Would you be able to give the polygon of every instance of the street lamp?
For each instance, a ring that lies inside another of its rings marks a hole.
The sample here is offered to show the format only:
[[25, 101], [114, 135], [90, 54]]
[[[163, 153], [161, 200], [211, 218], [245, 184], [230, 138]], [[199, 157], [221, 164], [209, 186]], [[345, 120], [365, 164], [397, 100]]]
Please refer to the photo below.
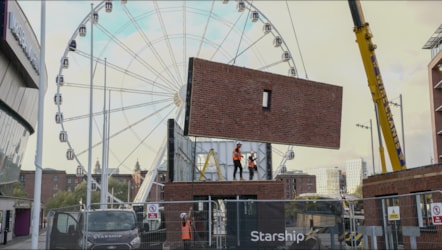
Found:
[[369, 122], [370, 124], [369, 126], [361, 124], [356, 124], [356, 126], [362, 128], [366, 129], [370, 129], [371, 141], [372, 160], [373, 174], [374, 176], [375, 172], [374, 157], [374, 153], [373, 138], [372, 125], [372, 121], [371, 118]]
[[400, 94], [399, 97], [399, 104], [395, 102], [389, 101], [390, 104], [396, 107], [400, 107], [401, 120], [402, 136], [402, 140], [403, 148], [404, 160], [406, 155], [405, 152], [405, 147], [404, 130], [404, 126], [403, 111], [402, 94]]

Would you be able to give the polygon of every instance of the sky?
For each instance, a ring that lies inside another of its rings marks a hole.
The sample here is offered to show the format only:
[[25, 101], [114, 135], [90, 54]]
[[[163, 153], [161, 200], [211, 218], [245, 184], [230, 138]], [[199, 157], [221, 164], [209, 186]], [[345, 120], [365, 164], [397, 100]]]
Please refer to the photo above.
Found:
[[[370, 131], [356, 126], [356, 124], [369, 125], [370, 118], [373, 122], [374, 164], [377, 172], [380, 172], [380, 164], [377, 133], [375, 125], [374, 107], [367, 84], [367, 80], [353, 32], [353, 24], [347, 1], [254, 1], [253, 3], [273, 24], [283, 36], [285, 42], [296, 57], [296, 64], [300, 77], [315, 81], [343, 86], [343, 97], [341, 143], [340, 149], [325, 149], [309, 148], [294, 146], [295, 159], [287, 162], [286, 166], [290, 170], [303, 170], [315, 168], [343, 166], [346, 160], [361, 158], [366, 160], [370, 173], [372, 168], [372, 156]], [[400, 94], [403, 101], [401, 118], [400, 108], [391, 106], [406, 158], [408, 169], [434, 163], [431, 127], [430, 100], [427, 66], [431, 58], [430, 50], [421, 49], [441, 23], [440, 14], [442, 7], [442, 1], [361, 1], [364, 14], [374, 36], [372, 40], [378, 46], [376, 53], [389, 100], [398, 103]], [[57, 90], [54, 80], [58, 73], [61, 58], [72, 35], [91, 9], [89, 1], [46, 1], [46, 65], [48, 72], [48, 88], [45, 99], [43, 153], [42, 161], [43, 167], [65, 170], [69, 173], [75, 173], [75, 165], [67, 163], [58, 139], [59, 127], [54, 121], [54, 115], [57, 111], [53, 98]], [[19, 1], [36, 33], [40, 40], [40, 4], [36, 1]], [[21, 169], [33, 170], [36, 151], [36, 132], [29, 139]], [[87, 100], [88, 96], [78, 96], [79, 100]], [[387, 156], [387, 170], [391, 171], [389, 161]], [[404, 131], [405, 143], [401, 139]], [[86, 136], [82, 141], [86, 145]], [[403, 119], [404, 128], [400, 127]], [[78, 136], [69, 134], [70, 138]]]

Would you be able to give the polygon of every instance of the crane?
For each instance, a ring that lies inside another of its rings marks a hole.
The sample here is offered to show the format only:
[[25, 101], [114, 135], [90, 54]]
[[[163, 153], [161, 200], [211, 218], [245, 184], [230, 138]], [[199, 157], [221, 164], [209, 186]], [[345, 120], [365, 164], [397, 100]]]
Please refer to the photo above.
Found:
[[[368, 81], [368, 85], [375, 105], [375, 112], [379, 122], [392, 166], [393, 171], [406, 170], [406, 164], [404, 155], [395, 125], [384, 85], [375, 52], [376, 46], [371, 39], [373, 36], [369, 28], [369, 24], [365, 20], [361, 5], [360, 0], [348, 0], [349, 5], [354, 25], [354, 29], [353, 30], [356, 36], [356, 41], [358, 45], [364, 66]], [[384, 165], [381, 172], [386, 173], [386, 167]], [[383, 153], [382, 149], [381, 156]]]

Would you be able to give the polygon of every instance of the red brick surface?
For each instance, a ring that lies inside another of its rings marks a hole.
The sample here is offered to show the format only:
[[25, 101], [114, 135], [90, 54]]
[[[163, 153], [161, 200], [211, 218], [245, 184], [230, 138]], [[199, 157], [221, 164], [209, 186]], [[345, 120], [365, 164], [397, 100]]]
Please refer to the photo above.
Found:
[[437, 133], [442, 130], [442, 111], [436, 111], [442, 104], [442, 94], [441, 87], [435, 88], [436, 85], [442, 81], [442, 75], [439, 69], [439, 65], [442, 64], [442, 52], [440, 52], [435, 56], [433, 57], [431, 61], [428, 65], [428, 70], [430, 97], [430, 106], [432, 121], [433, 149], [434, 147], [434, 158], [436, 162], [442, 162], [442, 158], [440, 157], [442, 154], [442, 135]]
[[[206, 197], [210, 196], [212, 200], [219, 199], [236, 199], [236, 195], [253, 196], [255, 195], [257, 200], [284, 200], [284, 185], [282, 181], [225, 181], [223, 182], [169, 182], [164, 187], [164, 201], [173, 203], [165, 203], [165, 212], [167, 235], [165, 245], [174, 247], [174, 244], [183, 244], [176, 239], [180, 239], [180, 226], [177, 220], [179, 213], [175, 211], [187, 211], [192, 204], [184, 201], [192, 201], [196, 198]], [[183, 200], [183, 203], [178, 202]]]
[[[188, 84], [188, 91], [191, 95], [187, 97], [188, 107], [186, 115], [185, 131], [186, 135], [265, 142], [331, 148], [339, 148], [340, 144], [341, 113], [342, 107], [342, 87], [254, 70], [235, 66], [211, 62], [196, 58], [192, 58], [189, 64], [189, 74], [192, 74], [191, 80]], [[271, 90], [271, 98], [270, 109], [266, 110], [262, 108], [263, 91]]]
[[275, 199], [285, 199], [284, 192], [284, 186], [282, 181], [226, 181], [222, 182], [168, 182], [164, 189], [164, 201], [189, 201], [194, 199], [194, 196], [219, 196], [230, 197], [238, 195], [256, 195], [258, 200]]
[[[431, 165], [423, 167], [416, 168], [376, 175], [363, 180], [363, 194], [364, 200], [365, 222], [365, 226], [382, 226], [381, 213], [381, 208], [380, 199], [369, 199], [378, 197], [398, 195], [400, 210], [400, 222], [401, 226], [417, 226], [417, 210], [415, 196], [399, 196], [408, 194], [431, 191], [442, 190], [442, 165]], [[417, 249], [442, 249], [442, 242], [438, 241], [434, 241], [435, 237], [439, 239], [442, 235], [441, 226], [437, 226], [438, 230], [430, 231], [421, 230], [420, 235], [417, 239]], [[432, 202], [442, 202], [442, 195], [439, 191], [432, 194]], [[404, 237], [403, 241], [405, 249], [410, 249], [409, 241], [409, 237]], [[377, 240], [382, 240], [379, 236]]]

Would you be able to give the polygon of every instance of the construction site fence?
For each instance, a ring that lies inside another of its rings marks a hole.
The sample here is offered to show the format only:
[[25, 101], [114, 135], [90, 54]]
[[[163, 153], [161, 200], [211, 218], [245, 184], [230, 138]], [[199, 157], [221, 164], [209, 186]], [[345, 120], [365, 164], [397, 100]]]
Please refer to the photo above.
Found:
[[[184, 249], [184, 244], [181, 238], [183, 221], [181, 214], [188, 213], [191, 207], [191, 224], [192, 232], [191, 249], [387, 249], [442, 249], [442, 229], [442, 191], [432, 191], [411, 194], [359, 199], [342, 195], [340, 199], [322, 199], [314, 198], [298, 200], [268, 200], [242, 199], [238, 196], [234, 199], [215, 199], [211, 197], [198, 197], [191, 201], [164, 201], [140, 203], [102, 204], [92, 204], [90, 210], [101, 207], [126, 208], [134, 209], [137, 215], [141, 242], [140, 249]], [[60, 212], [80, 212], [84, 207], [76, 207], [62, 208], [49, 211], [48, 217]]]

